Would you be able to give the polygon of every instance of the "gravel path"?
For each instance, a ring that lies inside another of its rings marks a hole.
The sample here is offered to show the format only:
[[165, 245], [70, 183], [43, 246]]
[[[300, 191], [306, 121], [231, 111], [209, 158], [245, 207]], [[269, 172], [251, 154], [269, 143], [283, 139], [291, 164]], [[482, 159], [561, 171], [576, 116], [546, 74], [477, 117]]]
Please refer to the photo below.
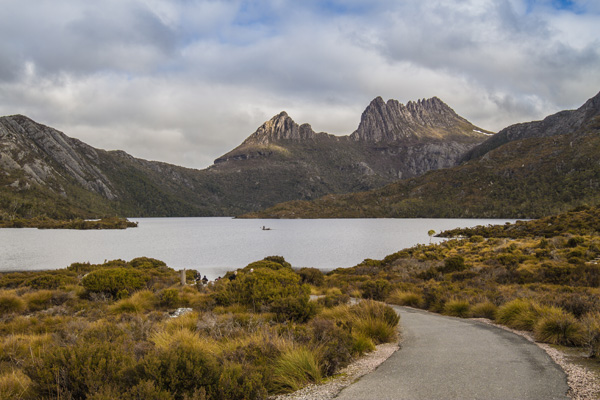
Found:
[[[382, 363], [395, 353], [400, 346], [397, 344], [378, 345], [375, 351], [358, 360], [343, 370], [338, 377], [332, 379], [321, 385], [311, 385], [299, 391], [286, 395], [272, 397], [272, 400], [327, 400], [334, 399], [342, 390], [355, 382], [361, 377], [373, 371]], [[496, 324], [486, 319], [474, 319], [472, 320], [491, 325], [516, 334], [534, 343], [543, 350], [563, 369], [567, 376], [569, 389], [567, 394], [569, 399], [578, 400], [595, 400], [600, 399], [600, 383], [596, 377], [586, 369], [568, 362], [561, 352], [545, 344], [535, 343], [533, 337], [529, 332], [517, 331]], [[397, 354], [402, 355], [403, 349]]]
[[403, 348], [378, 367], [376, 371], [365, 376], [356, 383], [344, 389], [336, 398], [345, 400], [392, 399], [428, 400], [433, 399], [474, 399], [567, 400], [568, 385], [565, 373], [547, 354], [534, 344], [523, 338], [501, 329], [475, 321], [444, 316], [402, 307], [394, 307], [401, 316], [403, 336]]

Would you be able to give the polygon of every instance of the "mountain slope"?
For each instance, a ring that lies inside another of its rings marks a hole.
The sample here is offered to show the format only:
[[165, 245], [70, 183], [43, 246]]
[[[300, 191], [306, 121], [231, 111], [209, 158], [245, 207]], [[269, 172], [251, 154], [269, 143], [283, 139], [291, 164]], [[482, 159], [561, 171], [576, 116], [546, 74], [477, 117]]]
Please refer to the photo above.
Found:
[[296, 199], [314, 199], [329, 193], [360, 191], [382, 186], [399, 178], [416, 176], [430, 170], [454, 165], [462, 155], [487, 137], [481, 130], [459, 116], [439, 99], [424, 100], [404, 106], [392, 99], [386, 103], [377, 97], [366, 110], [356, 132], [348, 136], [337, 136], [314, 132], [308, 124], [298, 125], [284, 112], [267, 121], [239, 146], [216, 160], [214, 165], [204, 170], [195, 170], [158, 162], [137, 159], [121, 151], [107, 151], [96, 149], [63, 133], [19, 115], [0, 118], [0, 208], [4, 219], [45, 215], [56, 218], [85, 217], [120, 214], [130, 216], [212, 216], [233, 215], [265, 208], [280, 202]]
[[393, 183], [382, 188], [367, 192], [344, 195], [329, 195], [312, 202], [292, 202], [281, 204], [259, 213], [252, 214], [247, 217], [279, 218], [354, 217], [479, 217], [526, 218], [539, 217], [566, 210], [585, 203], [598, 204], [600, 200], [600, 93], [575, 112], [562, 112], [549, 117], [543, 121], [516, 125], [505, 129], [503, 136], [512, 140], [500, 145], [495, 142], [495, 137], [486, 142], [492, 149], [479, 157], [452, 168], [431, 172], [419, 177]]
[[570, 110], [562, 111], [547, 117], [541, 121], [537, 121], [512, 125], [502, 130], [484, 142], [467, 152], [461, 161], [466, 161], [478, 158], [492, 150], [509, 142], [528, 138], [541, 137], [548, 137], [577, 131], [586, 125], [594, 116], [598, 115], [600, 108], [600, 92], [576, 110]]

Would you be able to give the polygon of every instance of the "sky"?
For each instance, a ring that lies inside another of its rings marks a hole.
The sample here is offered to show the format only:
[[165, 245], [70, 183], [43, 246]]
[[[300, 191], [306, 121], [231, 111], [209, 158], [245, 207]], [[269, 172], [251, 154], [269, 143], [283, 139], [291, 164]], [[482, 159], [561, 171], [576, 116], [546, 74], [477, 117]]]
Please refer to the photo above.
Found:
[[140, 158], [162, 161], [194, 168], [206, 168], [218, 157], [237, 146], [264, 122], [284, 110], [298, 123], [310, 123], [314, 130], [339, 135], [351, 134], [357, 127], [362, 112], [375, 96], [406, 102], [436, 96], [480, 128], [496, 131], [515, 123], [537, 120], [561, 110], [577, 108], [600, 91], [600, 0], [301, 0], [97, 0], [0, 0], [0, 115], [22, 114], [100, 149], [120, 149]]

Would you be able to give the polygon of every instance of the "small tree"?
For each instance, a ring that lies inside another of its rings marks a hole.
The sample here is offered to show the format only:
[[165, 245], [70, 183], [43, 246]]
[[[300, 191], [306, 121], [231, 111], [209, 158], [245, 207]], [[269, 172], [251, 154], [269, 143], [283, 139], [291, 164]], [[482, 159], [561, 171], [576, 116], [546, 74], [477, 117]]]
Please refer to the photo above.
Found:
[[428, 231], [428, 235], [430, 239], [429, 243], [431, 244], [431, 241], [434, 234], [435, 236], [436, 231], [435, 233], [435, 230], [432, 229]]

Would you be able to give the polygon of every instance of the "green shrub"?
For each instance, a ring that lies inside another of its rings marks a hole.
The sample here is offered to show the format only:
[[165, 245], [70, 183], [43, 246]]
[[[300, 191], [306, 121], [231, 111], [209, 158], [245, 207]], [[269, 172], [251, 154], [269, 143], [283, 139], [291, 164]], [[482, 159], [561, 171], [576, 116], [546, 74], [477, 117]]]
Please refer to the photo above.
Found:
[[274, 379], [274, 391], [278, 393], [283, 393], [295, 391], [310, 383], [318, 383], [322, 381], [321, 369], [317, 355], [308, 349], [302, 348], [292, 349], [282, 354], [277, 361], [273, 369]]
[[302, 295], [288, 296], [276, 299], [271, 303], [271, 312], [275, 313], [278, 321], [282, 322], [287, 321], [293, 321], [303, 323], [315, 316], [317, 312], [317, 303], [310, 301], [308, 293], [303, 293]]
[[469, 241], [473, 243], [480, 243], [484, 241], [485, 240], [483, 236], [479, 235], [474, 235], [470, 237]]
[[317, 299], [317, 303], [325, 307], [329, 308], [344, 304], [347, 304], [350, 300], [350, 296], [338, 290], [330, 290], [326, 295]]
[[23, 286], [28, 286], [34, 289], [57, 289], [66, 285], [78, 283], [75, 277], [61, 274], [56, 274], [44, 273], [33, 277], [23, 282]]
[[493, 303], [489, 301], [478, 303], [471, 307], [471, 316], [477, 318], [487, 318], [493, 320], [496, 318], [496, 312], [498, 307]]
[[546, 310], [536, 323], [534, 329], [534, 333], [536, 340], [547, 343], [563, 345], [577, 345], [582, 343], [584, 336], [583, 329], [581, 325], [573, 315], [568, 313], [561, 309], [552, 306], [549, 310]]
[[160, 292], [158, 296], [159, 297], [161, 306], [168, 307], [177, 307], [180, 302], [179, 290], [171, 288], [172, 289], [165, 289]]
[[24, 300], [12, 292], [0, 292], [0, 316], [3, 316], [11, 314], [18, 314], [22, 312], [26, 309], [26, 304]]
[[177, 398], [182, 398], [186, 395], [191, 397], [201, 389], [210, 398], [217, 390], [221, 370], [214, 356], [209, 351], [205, 351], [197, 346], [179, 342], [166, 348], [162, 348], [153, 353], [148, 354], [142, 361], [140, 378], [154, 382], [159, 389], [176, 394]]
[[362, 292], [362, 297], [366, 299], [376, 300], [380, 301], [384, 301], [390, 293], [391, 289], [391, 284], [387, 280], [381, 279], [375, 280], [369, 280], [365, 282], [359, 287]]
[[238, 364], [229, 363], [224, 366], [218, 382], [218, 396], [222, 399], [234, 400], [257, 399], [255, 400], [267, 399], [268, 394], [266, 389], [263, 385], [261, 374], [252, 370], [251, 366]]
[[347, 326], [343, 324], [337, 324], [331, 320], [318, 317], [311, 321], [309, 326], [311, 330], [311, 342], [314, 347], [318, 349], [323, 373], [326, 377], [332, 375], [350, 362], [352, 355], [353, 339]]
[[454, 299], [445, 303], [444, 308], [444, 314], [448, 315], [462, 318], [466, 318], [470, 316], [470, 305], [468, 301], [459, 299]]
[[111, 295], [114, 297], [125, 294], [130, 294], [134, 291], [143, 288], [147, 281], [147, 277], [143, 275], [140, 271], [128, 268], [107, 268], [93, 271], [84, 277], [82, 281], [83, 286], [90, 292], [102, 293]]
[[155, 384], [151, 381], [146, 380], [142, 380], [137, 384], [126, 391], [119, 399], [124, 400], [174, 400], [174, 397], [167, 391], [157, 388]]
[[79, 340], [76, 344], [65, 347], [58, 346], [47, 350], [39, 361], [28, 367], [26, 371], [34, 383], [38, 393], [43, 397], [54, 397], [58, 389], [67, 398], [85, 398], [89, 395], [98, 391], [108, 383], [120, 384], [121, 389], [125, 389], [127, 383], [122, 380], [126, 377], [126, 373], [134, 364], [134, 359], [130, 350], [118, 341], [102, 340], [101, 336], [92, 340]]
[[[232, 280], [226, 279], [221, 279], [215, 286], [215, 290], [213, 294], [213, 298], [218, 305], [226, 306], [234, 304], [240, 304], [251, 307], [256, 311], [264, 310], [267, 311], [272, 307], [275, 301], [292, 296], [301, 298], [310, 294], [310, 288], [306, 285], [301, 285], [300, 280], [300, 276], [294, 273], [290, 267], [285, 267], [272, 261], [257, 262], [264, 266], [251, 270], [246, 268], [237, 274], [236, 278]], [[270, 268], [264, 264], [276, 264], [278, 268]], [[253, 263], [248, 266], [258, 264]]]
[[444, 265], [438, 268], [439, 271], [443, 273], [449, 273], [463, 270], [467, 268], [465, 264], [465, 259], [461, 256], [458, 255], [449, 257], [444, 260]]
[[302, 283], [311, 284], [315, 286], [322, 286], [324, 282], [325, 278], [323, 272], [316, 268], [301, 268], [298, 272], [302, 279]]

